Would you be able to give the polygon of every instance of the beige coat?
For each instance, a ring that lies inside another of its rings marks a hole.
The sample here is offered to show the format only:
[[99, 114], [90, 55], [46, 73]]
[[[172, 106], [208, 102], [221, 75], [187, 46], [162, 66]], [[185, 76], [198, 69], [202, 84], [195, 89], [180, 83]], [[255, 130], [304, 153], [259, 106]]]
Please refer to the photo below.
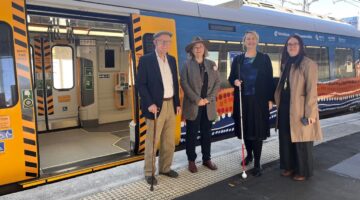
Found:
[[[318, 107], [317, 100], [317, 88], [318, 72], [318, 68], [317, 64], [308, 57], [304, 57], [304, 58], [300, 64], [300, 68], [296, 69], [292, 66], [289, 74], [290, 90], [290, 122], [291, 138], [292, 142], [302, 142], [315, 141], [322, 140], [323, 136], [320, 126]], [[279, 109], [280, 101], [280, 95], [281, 89], [278, 83], [274, 96], [277, 107]], [[315, 123], [305, 126], [301, 122], [301, 118], [304, 117], [311, 118], [315, 119]]]

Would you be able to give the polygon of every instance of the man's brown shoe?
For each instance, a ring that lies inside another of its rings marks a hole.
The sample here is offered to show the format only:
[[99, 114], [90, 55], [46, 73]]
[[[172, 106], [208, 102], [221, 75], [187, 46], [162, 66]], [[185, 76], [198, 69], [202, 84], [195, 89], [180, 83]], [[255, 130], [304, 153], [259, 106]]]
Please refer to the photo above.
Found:
[[206, 161], [205, 162], [204, 160], [203, 165], [212, 170], [217, 170], [218, 169], [216, 165], [210, 160]]
[[292, 170], [284, 170], [281, 174], [282, 176], [287, 177], [292, 176], [294, 171]]
[[306, 179], [306, 177], [298, 175], [295, 175], [293, 178], [293, 180], [298, 181], [305, 181]]
[[196, 173], [198, 171], [197, 168], [197, 167], [194, 161], [189, 161], [188, 170], [192, 173]]

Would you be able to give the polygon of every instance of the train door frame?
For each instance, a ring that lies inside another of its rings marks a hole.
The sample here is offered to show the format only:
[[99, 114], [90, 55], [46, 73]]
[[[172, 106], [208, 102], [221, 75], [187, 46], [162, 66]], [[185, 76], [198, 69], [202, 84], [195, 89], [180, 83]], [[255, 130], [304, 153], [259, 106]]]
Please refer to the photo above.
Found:
[[[76, 10], [70, 10], [58, 8], [46, 7], [35, 5], [28, 5], [29, 15], [47, 16], [56, 17], [75, 19], [83, 20], [87, 20], [101, 22], [105, 22], [123, 24], [127, 24], [127, 30], [129, 34], [129, 49], [132, 53], [133, 50], [131, 28], [131, 18], [130, 13], [123, 15], [113, 15], [94, 12], [84, 12]], [[74, 60], [74, 79], [78, 78], [76, 75], [77, 72], [76, 67], [76, 60]], [[134, 110], [132, 107], [132, 117], [134, 114]], [[81, 113], [78, 110], [78, 116], [80, 117]], [[76, 49], [73, 50], [74, 54], [76, 54]], [[83, 123], [80, 120], [79, 125]], [[131, 62], [134, 63], [133, 59]], [[76, 80], [75, 83], [75, 88], [76, 86]], [[78, 107], [82, 105], [79, 104]], [[90, 123], [85, 123], [88, 124]]]
[[36, 132], [36, 117], [34, 109], [35, 102], [32, 87], [31, 67], [29, 54], [30, 50], [28, 37], [26, 16], [27, 14], [25, 0], [2, 0], [0, 4], [4, 11], [0, 15], [0, 20], [11, 27], [12, 43], [14, 70], [17, 93], [17, 101], [13, 106], [0, 109], [0, 130], [8, 132], [9, 129], [12, 134], [6, 134], [7, 138], [2, 137], [0, 140], [3, 151], [0, 155], [0, 161], [7, 164], [0, 165], [1, 176], [0, 181], [0, 186], [18, 182], [38, 178], [40, 173], [39, 169], [38, 140]]
[[[27, 157], [31, 157], [30, 162], [26, 157], [22, 167], [20, 167], [13, 165], [10, 167], [16, 172], [11, 174], [13, 178], [15, 173], [23, 174], [20, 178], [16, 177], [16, 180], [4, 179], [0, 184], [3, 185], [34, 179], [39, 177], [40, 173], [37, 137], [36, 130], [36, 117], [34, 107], [36, 104], [33, 94], [33, 99], [31, 99], [33, 103], [32, 112], [32, 116], [28, 116], [29, 112], [21, 115], [21, 112], [15, 112], [20, 117], [19, 122], [15, 124], [19, 132], [23, 133], [25, 138], [21, 139], [25, 146], [22, 152], [23, 156]], [[70, 16], [77, 19], [91, 20], [95, 21], [104, 22], [121, 23], [127, 25], [127, 29], [129, 33], [130, 50], [133, 51], [131, 28], [132, 27], [130, 14], [125, 16], [115, 15], [101, 14], [94, 12], [85, 12], [56, 8], [52, 8], [40, 6], [28, 5], [26, 7], [29, 12], [26, 12], [25, 7], [25, 0], [7, 0], [6, 3], [10, 2], [8, 12], [10, 13], [15, 9], [22, 9], [24, 14], [22, 18], [23, 23], [27, 24], [26, 17], [30, 14], [36, 14], [46, 16], [54, 16], [63, 17]], [[31, 70], [32, 72], [30, 57], [34, 54], [30, 54], [30, 45], [26, 44], [27, 48], [27, 51], [21, 55], [22, 59], [27, 60], [27, 66], [20, 65], [16, 61], [16, 71], [27, 69], [26, 73], [22, 72], [16, 75], [18, 83], [19, 81], [19, 77], [28, 75], [26, 84], [29, 90], [33, 91], [32, 77]], [[49, 180], [44, 181], [39, 179], [34, 181], [22, 184], [20, 183], [23, 187], [27, 187], [48, 182]], [[107, 165], [95, 167], [91, 170], [84, 170], [90, 172], [113, 166], [120, 165], [111, 163]], [[21, 110], [21, 97], [20, 90], [19, 88], [18, 93], [19, 98], [15, 109]], [[29, 42], [29, 37], [27, 31], [27, 25], [25, 25], [25, 29], [20, 31], [25, 33], [27, 39], [26, 42]], [[12, 2], [20, 2], [22, 6], [13, 5]], [[69, 177], [65, 175], [58, 177], [59, 179]], [[74, 176], [81, 174], [83, 173], [74, 172]], [[23, 82], [17, 86], [23, 88]], [[17, 157], [17, 160], [23, 161], [21, 157]], [[133, 159], [127, 159], [130, 160], [138, 160], [138, 157]], [[2, 109], [0, 111], [0, 115], [3, 115]], [[69, 14], [74, 12], [78, 15]], [[12, 149], [8, 148], [5, 150], [9, 151]], [[120, 164], [128, 161], [121, 161]], [[135, 63], [132, 59], [130, 63]], [[9, 15], [9, 18], [15, 16]], [[28, 118], [31, 121], [27, 122]], [[4, 161], [9, 163], [9, 160]], [[18, 42], [15, 38], [14, 41]], [[5, 1], [0, 2], [4, 3]]]

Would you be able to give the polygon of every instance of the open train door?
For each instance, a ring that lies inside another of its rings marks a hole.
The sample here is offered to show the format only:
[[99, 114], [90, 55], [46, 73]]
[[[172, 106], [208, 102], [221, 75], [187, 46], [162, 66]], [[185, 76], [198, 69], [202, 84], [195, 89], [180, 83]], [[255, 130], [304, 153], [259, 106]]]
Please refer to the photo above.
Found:
[[64, 39], [49, 39], [48, 36], [37, 36], [39, 37], [32, 38], [31, 41], [33, 48], [34, 54], [34, 93], [37, 104], [36, 110], [37, 118], [37, 129], [39, 132], [66, 128], [75, 127], [79, 125], [78, 98], [77, 88], [75, 86], [76, 77], [75, 70], [75, 45]]
[[1, 0], [0, 3], [1, 10], [0, 15], [0, 164], [0, 185], [4, 185], [38, 177], [39, 173], [38, 162], [37, 140], [35, 124], [34, 105], [32, 86], [31, 73], [29, 58], [29, 52], [25, 4], [25, 0]]
[[[143, 55], [154, 51], [153, 38], [153, 34], [159, 31], [164, 30], [168, 31], [173, 32], [171, 50], [170, 48], [169, 54], [173, 56], [178, 60], [177, 47], [177, 40], [176, 31], [175, 20], [166, 18], [155, 17], [133, 14], [132, 16], [133, 36], [134, 52], [135, 59], [134, 74], [136, 77], [139, 58]], [[146, 128], [145, 118], [142, 114], [140, 107], [140, 103], [141, 99], [139, 98], [138, 91], [134, 90], [134, 114], [135, 130], [130, 134], [131, 150], [136, 154], [144, 153], [146, 133], [147, 127]], [[176, 134], [175, 141], [176, 146], [180, 141], [180, 128], [181, 116], [177, 116]]]

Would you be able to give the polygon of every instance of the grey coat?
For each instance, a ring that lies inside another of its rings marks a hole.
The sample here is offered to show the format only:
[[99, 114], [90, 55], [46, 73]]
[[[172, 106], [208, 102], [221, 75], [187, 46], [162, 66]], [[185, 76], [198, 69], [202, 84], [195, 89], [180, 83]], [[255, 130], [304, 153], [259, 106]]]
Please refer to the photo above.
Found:
[[[184, 92], [183, 105], [183, 117], [187, 120], [195, 120], [197, 116], [199, 107], [198, 104], [201, 98], [201, 91], [203, 82], [200, 75], [200, 68], [198, 64], [195, 59], [187, 59], [183, 66], [181, 71], [180, 80], [181, 86]], [[214, 121], [217, 115], [216, 110], [216, 97], [218, 92], [220, 88], [220, 76], [215, 62], [205, 58], [204, 62], [205, 68], [208, 74], [208, 85], [207, 96], [206, 98], [210, 103], [206, 105], [208, 118], [210, 121]]]

